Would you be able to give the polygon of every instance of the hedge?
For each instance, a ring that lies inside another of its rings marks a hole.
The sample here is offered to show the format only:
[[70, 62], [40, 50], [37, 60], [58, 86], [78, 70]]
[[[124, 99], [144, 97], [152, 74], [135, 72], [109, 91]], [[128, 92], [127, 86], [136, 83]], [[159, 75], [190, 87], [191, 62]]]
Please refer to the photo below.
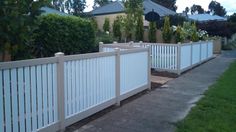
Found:
[[35, 32], [34, 35], [34, 46], [36, 55], [39, 57], [53, 56], [57, 52], [62, 52], [66, 54], [66, 55], [77, 54], [92, 52], [95, 50], [95, 32], [93, 27], [90, 21], [78, 17], [72, 16], [62, 16], [50, 14], [51, 15], [44, 15], [39, 17], [38, 20], [39, 21], [38, 28]]

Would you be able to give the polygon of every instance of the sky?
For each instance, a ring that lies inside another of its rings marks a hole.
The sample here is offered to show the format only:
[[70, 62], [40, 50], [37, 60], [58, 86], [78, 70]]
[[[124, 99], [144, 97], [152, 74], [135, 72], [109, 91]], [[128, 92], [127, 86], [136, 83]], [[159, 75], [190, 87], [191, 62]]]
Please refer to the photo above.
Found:
[[[206, 10], [208, 10], [208, 7], [209, 3], [213, 0], [177, 0], [176, 3], [176, 4], [178, 7], [177, 12], [182, 12], [186, 7], [190, 7], [194, 4], [200, 5]], [[236, 0], [216, 0], [216, 1], [221, 3], [221, 6], [222, 4], [224, 8], [226, 8], [228, 16], [229, 15], [230, 15], [234, 13], [235, 12], [236, 14]], [[87, 6], [88, 7], [84, 10], [86, 11], [90, 11], [92, 10], [93, 2], [95, 0], [86, 0]]]

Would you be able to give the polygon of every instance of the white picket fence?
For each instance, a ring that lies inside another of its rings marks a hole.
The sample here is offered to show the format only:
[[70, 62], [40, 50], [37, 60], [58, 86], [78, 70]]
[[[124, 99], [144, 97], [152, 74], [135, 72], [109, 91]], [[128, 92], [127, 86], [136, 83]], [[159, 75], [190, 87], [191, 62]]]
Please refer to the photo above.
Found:
[[123, 100], [137, 93], [150, 87], [150, 75], [149, 50], [146, 48], [137, 48], [123, 51], [119, 51], [119, 49], [113, 52], [96, 53], [79, 55], [66, 56], [62, 53], [56, 54], [56, 57], [12, 62], [0, 63], [0, 132], [20, 132], [43, 131], [48, 132], [57, 131], [66, 127], [114, 104], [118, 104]]
[[202, 63], [212, 58], [213, 56], [213, 41], [201, 41], [199, 42], [190, 43], [178, 44], [170, 44], [150, 43], [141, 43], [143, 42], [137, 43], [133, 43], [123, 44], [125, 43], [120, 44], [114, 43], [116, 44], [100, 44], [100, 51], [103, 52], [108, 52], [112, 51], [116, 48], [120, 48], [124, 50], [128, 49], [132, 47], [134, 48], [137, 47], [145, 47], [150, 49], [151, 63], [151, 67], [159, 71], [166, 71], [175, 73], [180, 74], [185, 71], [192, 68], [197, 65]]

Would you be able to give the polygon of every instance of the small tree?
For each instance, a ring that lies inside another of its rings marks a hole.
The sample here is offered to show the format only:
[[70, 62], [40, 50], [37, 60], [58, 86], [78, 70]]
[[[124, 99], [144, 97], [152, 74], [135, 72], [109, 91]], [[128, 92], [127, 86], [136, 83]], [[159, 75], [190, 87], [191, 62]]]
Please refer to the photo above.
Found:
[[156, 42], [156, 22], [150, 22], [149, 25], [149, 33], [148, 31], [149, 35], [148, 33], [149, 41], [150, 42]]
[[175, 32], [175, 41], [176, 43], [181, 42], [185, 41], [184, 40], [184, 38], [183, 29], [179, 26], [178, 26]]
[[105, 21], [103, 27], [104, 32], [109, 31], [110, 31], [110, 22], [109, 18], [105, 18]]
[[162, 36], [165, 43], [170, 43], [172, 36], [171, 37], [172, 34], [170, 26], [170, 22], [169, 17], [165, 17], [163, 31], [162, 32]]
[[191, 37], [191, 41], [195, 42], [199, 41], [198, 31], [197, 30], [196, 23], [193, 23], [192, 26], [192, 32]]
[[117, 16], [113, 24], [113, 33], [114, 37], [118, 38], [119, 42], [121, 39], [122, 34], [121, 31], [121, 17], [119, 16]]
[[98, 31], [98, 26], [97, 21], [93, 18], [90, 19], [90, 20], [96, 34]]
[[143, 18], [141, 14], [138, 18], [137, 23], [136, 29], [136, 33], [135, 37], [136, 35], [136, 40], [141, 41], [143, 40], [144, 29], [143, 22]]

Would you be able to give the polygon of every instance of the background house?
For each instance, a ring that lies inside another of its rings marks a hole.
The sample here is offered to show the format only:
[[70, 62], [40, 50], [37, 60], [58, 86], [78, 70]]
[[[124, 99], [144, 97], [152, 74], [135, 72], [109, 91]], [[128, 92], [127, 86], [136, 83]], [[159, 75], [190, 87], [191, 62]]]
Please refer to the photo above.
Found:
[[227, 19], [223, 17], [217, 15], [203, 14], [197, 14], [195, 15], [188, 15], [188, 19], [194, 21], [201, 22], [216, 21], [227, 21]]
[[[95, 19], [96, 20], [98, 25], [98, 29], [103, 30], [103, 26], [105, 19], [105, 18], [109, 18], [110, 22], [111, 26], [112, 25], [117, 16], [124, 15], [125, 15], [125, 8], [123, 3], [119, 1], [114, 1], [116, 2], [113, 2], [104, 6], [94, 9], [91, 13], [91, 14]], [[148, 13], [152, 11], [156, 12], [157, 13], [162, 17], [170, 15], [174, 15], [177, 13], [167, 8], [155, 3], [150, 0], [144, 0], [143, 2], [143, 6], [144, 16]], [[149, 25], [149, 21], [148, 23], [144, 18], [144, 26], [148, 26]]]

